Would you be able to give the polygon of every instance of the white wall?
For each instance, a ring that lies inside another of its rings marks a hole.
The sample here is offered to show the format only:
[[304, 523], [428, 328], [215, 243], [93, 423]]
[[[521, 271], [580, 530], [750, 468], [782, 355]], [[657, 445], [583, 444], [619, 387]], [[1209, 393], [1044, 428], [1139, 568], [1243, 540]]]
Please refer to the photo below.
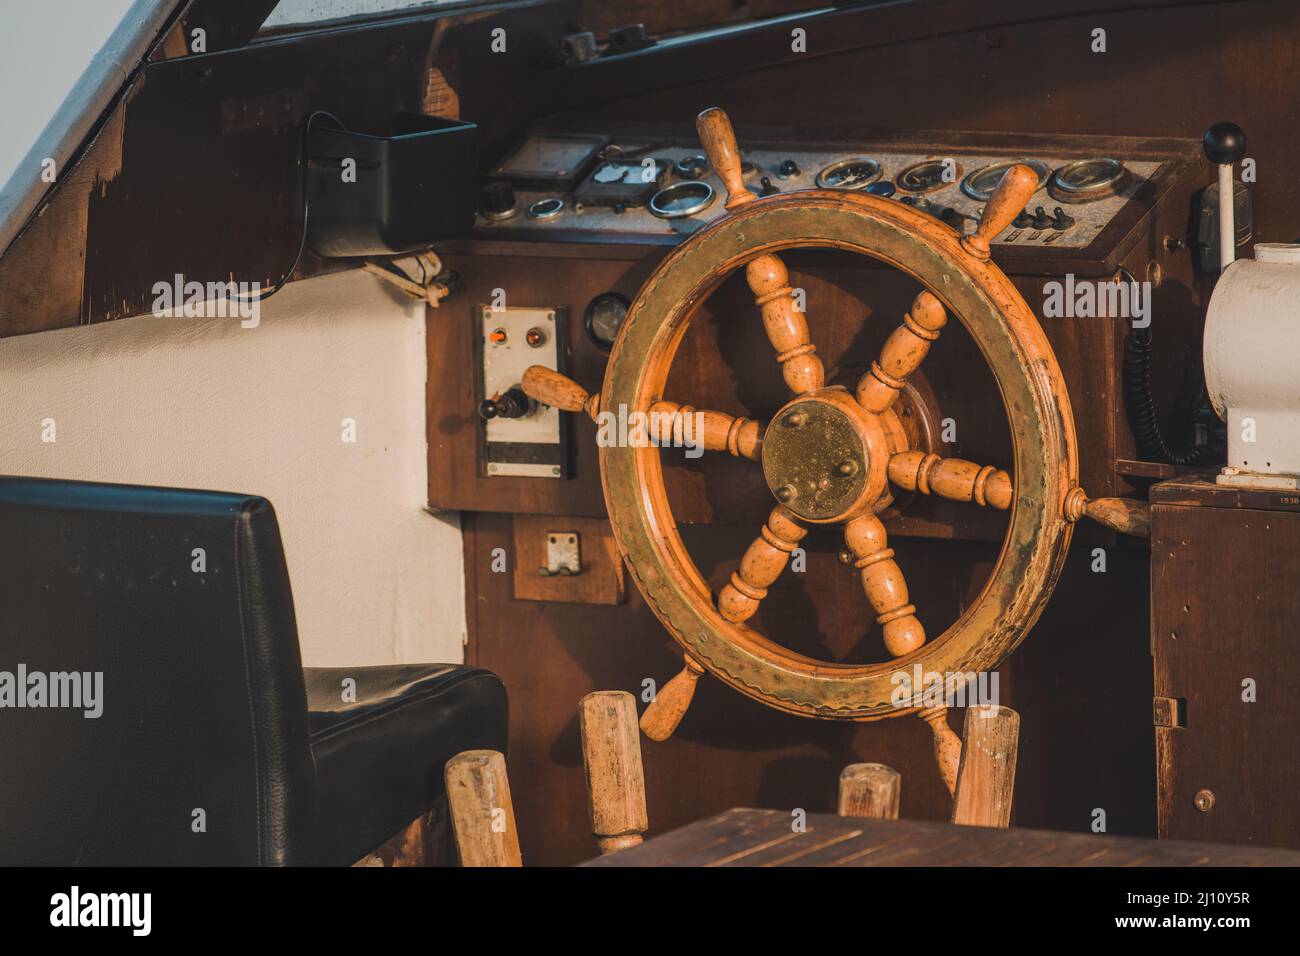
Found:
[[[243, 329], [238, 319], [132, 318], [94, 326], [0, 339], [0, 473], [199, 488], [258, 494], [270, 499], [277, 511], [290, 573], [305, 664], [322, 666], [420, 661], [462, 661], [465, 624], [461, 541], [457, 519], [426, 514], [425, 358], [423, 306], [399, 300], [374, 276], [354, 271], [290, 284], [261, 306], [260, 327]], [[357, 442], [349, 445], [341, 439], [343, 418], [357, 420]], [[55, 420], [56, 442], [41, 441], [44, 419]]]

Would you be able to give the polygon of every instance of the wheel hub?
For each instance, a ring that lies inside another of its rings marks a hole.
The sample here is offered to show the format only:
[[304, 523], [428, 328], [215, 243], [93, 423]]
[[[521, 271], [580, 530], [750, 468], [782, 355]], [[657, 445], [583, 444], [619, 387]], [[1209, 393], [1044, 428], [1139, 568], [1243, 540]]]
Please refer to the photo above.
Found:
[[885, 429], [876, 416], [866, 412], [842, 388], [832, 387], [805, 394], [786, 404], [773, 418], [763, 438], [762, 462], [765, 479], [774, 496], [800, 519], [820, 523], [839, 521], [874, 503], [885, 489], [885, 470], [889, 452]]

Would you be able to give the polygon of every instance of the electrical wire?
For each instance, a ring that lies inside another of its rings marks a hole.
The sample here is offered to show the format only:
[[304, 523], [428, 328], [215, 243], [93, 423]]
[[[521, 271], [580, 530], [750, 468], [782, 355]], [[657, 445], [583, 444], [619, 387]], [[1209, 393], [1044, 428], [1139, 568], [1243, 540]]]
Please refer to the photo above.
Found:
[[319, 117], [325, 117], [334, 122], [339, 129], [345, 129], [344, 124], [333, 114], [324, 110], [316, 110], [307, 116], [304, 126], [301, 157], [302, 169], [301, 185], [302, 201], [302, 228], [300, 240], [291, 265], [269, 289], [260, 289], [250, 296], [232, 295], [231, 298], [241, 302], [260, 302], [266, 300], [279, 291], [286, 285], [299, 265], [307, 243], [309, 207], [308, 194], [308, 178], [310, 165], [309, 150], [309, 137], [314, 121]]
[[1125, 338], [1123, 353], [1123, 389], [1127, 415], [1135, 437], [1138, 455], [1143, 460], [1152, 460], [1179, 466], [1194, 465], [1201, 459], [1202, 448], [1194, 445], [1187, 450], [1177, 451], [1170, 448], [1162, 434], [1150, 388], [1151, 350], [1152, 337], [1149, 329], [1132, 329]]

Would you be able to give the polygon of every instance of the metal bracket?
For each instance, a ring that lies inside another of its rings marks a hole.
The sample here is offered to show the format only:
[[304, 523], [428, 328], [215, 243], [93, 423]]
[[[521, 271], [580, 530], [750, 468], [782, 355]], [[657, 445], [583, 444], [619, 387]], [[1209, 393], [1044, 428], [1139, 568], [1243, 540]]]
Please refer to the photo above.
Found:
[[539, 574], [547, 577], [560, 575], [575, 576], [582, 573], [580, 549], [580, 537], [577, 532], [550, 532], [547, 536], [547, 565], [538, 569]]

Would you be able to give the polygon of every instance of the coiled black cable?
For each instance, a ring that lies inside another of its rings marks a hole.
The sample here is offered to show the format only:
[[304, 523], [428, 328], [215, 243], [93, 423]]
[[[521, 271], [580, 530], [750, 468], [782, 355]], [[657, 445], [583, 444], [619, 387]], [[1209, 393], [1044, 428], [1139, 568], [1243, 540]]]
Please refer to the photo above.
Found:
[[1151, 334], [1149, 328], [1130, 329], [1125, 339], [1123, 358], [1123, 389], [1127, 416], [1136, 440], [1137, 452], [1140, 459], [1185, 466], [1195, 465], [1201, 458], [1202, 448], [1194, 446], [1185, 451], [1176, 452], [1170, 448], [1161, 432], [1150, 388], [1151, 348]]

